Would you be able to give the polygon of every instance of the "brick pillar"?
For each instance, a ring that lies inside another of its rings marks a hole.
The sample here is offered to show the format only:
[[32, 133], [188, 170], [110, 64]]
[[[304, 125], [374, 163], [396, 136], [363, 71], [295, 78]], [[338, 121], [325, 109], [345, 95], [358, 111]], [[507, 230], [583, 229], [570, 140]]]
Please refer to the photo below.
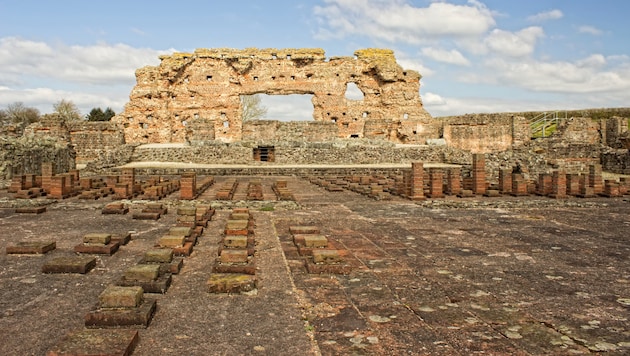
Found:
[[462, 184], [461, 169], [459, 168], [449, 168], [447, 172], [447, 194], [452, 195], [456, 195], [461, 193], [462, 188]]
[[605, 180], [602, 194], [607, 197], [618, 197], [622, 195], [620, 192], [620, 184], [613, 180]]
[[434, 199], [437, 198], [444, 198], [443, 189], [443, 170], [438, 168], [434, 168], [429, 170], [429, 197]]
[[121, 176], [120, 177], [119, 182], [123, 184], [127, 184], [129, 187], [129, 194], [133, 196], [136, 192], [135, 183], [135, 169], [133, 168], [123, 168], [121, 172]]
[[53, 166], [51, 162], [45, 162], [41, 164], [42, 180], [41, 186], [44, 190], [46, 193], [50, 194], [51, 190], [52, 181], [53, 173]]
[[589, 197], [593, 197], [595, 196], [593, 187], [590, 186], [589, 181], [589, 177], [585, 176], [580, 176], [579, 185], [580, 190], [578, 196], [581, 197], [585, 198]]
[[597, 195], [603, 193], [603, 187], [602, 168], [601, 164], [594, 164], [589, 166], [589, 175], [588, 179], [589, 179], [588, 185], [593, 188], [593, 194]]
[[26, 175], [14, 175], [12, 179], [12, 182], [8, 190], [9, 193], [15, 193], [19, 191], [20, 190], [24, 190], [26, 186]]
[[620, 196], [621, 195], [626, 195], [630, 189], [630, 178], [626, 177], [621, 177], [619, 183]]
[[528, 194], [528, 185], [524, 178], [521, 174], [513, 173], [512, 176], [512, 193], [510, 193], [514, 196], [527, 196]]
[[512, 170], [510, 169], [500, 169], [499, 172], [499, 189], [500, 193], [505, 194], [511, 194], [512, 190]]
[[53, 198], [59, 199], [63, 199], [67, 197], [67, 190], [66, 186], [67, 182], [67, 176], [63, 175], [60, 175], [51, 177], [50, 193], [48, 195]]
[[580, 176], [577, 174], [567, 174], [566, 178], [567, 184], [566, 189], [566, 194], [572, 196], [578, 196], [580, 193]]
[[37, 186], [36, 179], [34, 174], [25, 174], [24, 177], [24, 182], [23, 189], [29, 189]]
[[80, 174], [79, 170], [73, 169], [75, 170], [71, 170], [68, 172], [72, 177], [72, 181], [75, 183], [73, 184], [78, 184], [80, 179]]
[[566, 173], [563, 171], [554, 171], [552, 175], [552, 179], [551, 188], [552, 192], [549, 195], [550, 197], [558, 199], [565, 198], [567, 197], [567, 182]]
[[479, 195], [483, 195], [486, 190], [486, 185], [485, 162], [485, 156], [482, 154], [473, 154], [472, 175], [473, 180], [473, 184], [472, 189], [474, 194]]
[[551, 194], [552, 190], [551, 188], [552, 184], [552, 176], [549, 174], [539, 174], [538, 182], [537, 187], [536, 194], [542, 196], [546, 196], [550, 194]]
[[191, 200], [195, 199], [196, 195], [196, 173], [192, 172], [188, 172], [182, 174], [180, 181], [180, 199]]
[[113, 175], [107, 175], [109, 176], [105, 176], [104, 180], [107, 187], [115, 187], [119, 182], [119, 176]]
[[424, 176], [423, 178], [424, 173], [423, 162], [412, 162], [411, 175], [411, 186], [409, 199], [418, 201], [425, 199], [424, 192]]

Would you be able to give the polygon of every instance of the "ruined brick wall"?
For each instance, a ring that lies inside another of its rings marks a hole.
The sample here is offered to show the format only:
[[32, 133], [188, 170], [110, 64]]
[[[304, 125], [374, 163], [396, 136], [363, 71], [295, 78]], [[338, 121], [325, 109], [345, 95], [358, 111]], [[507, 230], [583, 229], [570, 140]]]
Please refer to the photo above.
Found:
[[260, 144], [280, 142], [289, 142], [293, 141], [310, 142], [327, 142], [335, 140], [339, 134], [339, 127], [334, 123], [330, 122], [308, 121], [304, 121], [284, 122], [272, 120], [251, 120], [243, 123], [243, 141], [249, 141], [256, 142]]
[[516, 116], [509, 114], [473, 114], [443, 118], [443, 132], [442, 134], [448, 145], [459, 149], [468, 150], [474, 153], [486, 153], [503, 151], [526, 144], [530, 140], [531, 134], [528, 121], [523, 117]]
[[70, 142], [75, 148], [77, 154], [76, 159], [78, 164], [86, 163], [92, 161], [97, 160], [103, 155], [110, 151], [117, 149], [125, 143], [123, 132], [114, 124], [110, 122], [91, 122], [81, 121], [79, 122], [71, 122], [67, 123]]
[[[322, 49], [199, 49], [192, 53], [178, 53], [168, 56], [161, 56], [161, 65], [141, 68], [136, 73], [137, 82], [123, 113], [112, 119], [123, 128], [127, 143], [161, 143], [190, 141], [186, 127], [202, 120], [214, 133], [214, 141], [235, 142], [244, 138], [240, 96], [261, 93], [273, 95], [302, 94], [313, 95], [313, 119], [318, 122], [327, 122], [336, 125], [337, 138], [364, 137], [366, 120], [386, 122], [389, 130], [397, 133], [381, 137], [399, 142], [424, 143], [425, 136], [414, 134], [418, 127], [427, 123], [430, 116], [424, 109], [419, 94], [420, 74], [411, 70], [405, 70], [398, 65], [392, 51], [377, 49], [357, 50], [354, 57], [334, 57], [327, 60]], [[350, 100], [344, 96], [349, 83], [355, 83], [365, 96], [362, 100]], [[285, 137], [286, 140], [304, 140], [304, 137]]]
[[2, 145], [2, 150], [0, 150], [0, 179], [9, 179], [14, 174], [41, 174], [41, 164], [45, 162], [53, 162], [53, 173], [63, 173], [75, 168], [75, 151], [71, 145], [60, 143], [51, 139], [44, 139], [31, 136], [18, 138], [0, 137], [0, 145]]
[[606, 152], [601, 154], [601, 163], [604, 171], [616, 173], [621, 174], [630, 174], [630, 150], [626, 149], [614, 150], [616, 151]]

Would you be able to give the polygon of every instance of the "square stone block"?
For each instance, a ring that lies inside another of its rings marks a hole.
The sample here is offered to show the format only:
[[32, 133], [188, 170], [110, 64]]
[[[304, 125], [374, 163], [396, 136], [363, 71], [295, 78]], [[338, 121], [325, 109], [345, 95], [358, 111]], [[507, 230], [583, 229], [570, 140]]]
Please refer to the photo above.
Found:
[[223, 238], [223, 245], [228, 248], [246, 248], [248, 244], [248, 238], [247, 236], [239, 235], [228, 235]]
[[318, 248], [327, 247], [328, 245], [328, 240], [326, 236], [322, 235], [302, 235], [304, 243], [304, 246], [308, 248]]
[[47, 351], [46, 356], [130, 356], [139, 341], [138, 330], [118, 329], [84, 329], [68, 333], [57, 344]]
[[120, 245], [124, 245], [128, 244], [131, 240], [131, 233], [124, 233], [120, 234], [112, 234], [111, 237], [111, 241], [120, 243], [118, 244]]
[[338, 250], [328, 249], [317, 249], [312, 251], [313, 262], [317, 264], [330, 264], [341, 263], [343, 260], [340, 255]]
[[128, 268], [124, 273], [124, 279], [131, 281], [152, 281], [157, 279], [159, 275], [159, 266], [155, 264], [139, 264]]
[[53, 250], [56, 248], [56, 241], [22, 241], [16, 243], [16, 245], [6, 247], [6, 254], [44, 254]]
[[178, 236], [183, 236], [187, 237], [191, 235], [193, 231], [194, 230], [190, 227], [186, 227], [174, 226], [176, 227], [171, 227], [169, 230], [169, 235]]
[[[137, 286], [142, 287], [145, 293], [152, 293], [165, 294], [170, 285], [172, 280], [172, 275], [168, 273], [158, 277], [156, 280], [147, 281], [139, 280], [129, 280], [123, 276], [116, 285], [123, 286]], [[159, 270], [160, 265], [156, 264], [146, 265], [147, 266], [156, 266]]]
[[159, 246], [164, 247], [168, 247], [172, 248], [179, 247], [183, 246], [185, 242], [185, 236], [181, 235], [177, 236], [168, 235], [161, 237], [159, 240]]
[[83, 242], [87, 244], [94, 244], [107, 245], [111, 240], [111, 234], [103, 233], [90, 233], [83, 236]]
[[243, 249], [225, 249], [221, 251], [220, 262], [226, 264], [231, 264], [238, 263], [242, 264], [248, 262], [248, 255], [247, 250]]
[[242, 220], [227, 220], [226, 226], [226, 230], [238, 230], [247, 229], [249, 225], [249, 220], [245, 219], [240, 219]]
[[116, 242], [110, 241], [107, 245], [87, 244], [82, 244], [74, 246], [74, 251], [78, 253], [91, 254], [96, 254], [111, 255], [115, 253], [118, 249], [120, 245]]
[[143, 262], [146, 263], [170, 263], [173, 258], [173, 250], [169, 248], [158, 248], [156, 249], [151, 249], [145, 252]]
[[177, 212], [178, 215], [191, 216], [195, 216], [197, 207], [192, 206], [180, 206], [182, 207], [178, 207]]
[[291, 226], [289, 229], [290, 233], [294, 235], [299, 234], [320, 234], [320, 230], [318, 227], [314, 226]]
[[213, 273], [210, 277], [207, 283], [209, 293], [239, 293], [250, 292], [256, 289], [257, 281], [255, 275], [243, 274], [221, 273]]
[[142, 288], [137, 286], [126, 287], [109, 285], [99, 296], [100, 308], [134, 308], [140, 305], [142, 301], [144, 292]]
[[[155, 312], [157, 303], [155, 299], [151, 298], [147, 298], [146, 300], [142, 300], [137, 307], [129, 308], [105, 308], [97, 306], [85, 315], [85, 326], [88, 328], [107, 328], [134, 327], [147, 328]], [[122, 288], [141, 288], [139, 287], [119, 287]]]
[[246, 263], [225, 263], [221, 262], [220, 258], [216, 260], [212, 270], [213, 273], [230, 273], [256, 275], [256, 269], [255, 258], [251, 257]]
[[69, 256], [65, 257], [57, 257], [46, 262], [42, 267], [42, 273], [77, 273], [84, 274], [90, 271], [96, 264], [96, 260], [94, 257], [82, 256]]
[[139, 213], [134, 213], [133, 215], [133, 219], [138, 220], [156, 220], [160, 219], [161, 215], [159, 212], [141, 212]]

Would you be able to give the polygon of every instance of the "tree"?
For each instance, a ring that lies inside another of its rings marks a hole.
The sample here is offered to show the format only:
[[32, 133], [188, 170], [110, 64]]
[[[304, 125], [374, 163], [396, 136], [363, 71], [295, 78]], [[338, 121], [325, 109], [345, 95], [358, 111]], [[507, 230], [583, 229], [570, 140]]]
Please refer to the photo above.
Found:
[[40, 117], [39, 109], [27, 107], [21, 102], [15, 102], [7, 106], [5, 110], [0, 110], [0, 125], [4, 128], [11, 126], [13, 126], [16, 133], [21, 133], [25, 127], [32, 123], [39, 121]]
[[115, 112], [109, 107], [107, 107], [104, 112], [100, 107], [97, 107], [92, 109], [88, 115], [86, 115], [86, 119], [89, 121], [110, 121], [113, 116], [115, 116]]
[[245, 121], [263, 118], [267, 113], [267, 108], [261, 104], [261, 98], [259, 94], [253, 95], [242, 95], [240, 99], [241, 100], [242, 114], [242, 120]]
[[74, 121], [81, 120], [81, 114], [78, 108], [73, 102], [68, 100], [63, 99], [53, 105], [54, 112], [60, 116], [63, 119], [67, 121]]

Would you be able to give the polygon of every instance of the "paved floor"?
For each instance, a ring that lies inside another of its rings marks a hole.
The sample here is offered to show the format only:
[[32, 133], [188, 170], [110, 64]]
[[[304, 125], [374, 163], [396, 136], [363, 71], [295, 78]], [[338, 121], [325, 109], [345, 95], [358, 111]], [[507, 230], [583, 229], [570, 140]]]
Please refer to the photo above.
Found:
[[[627, 199], [571, 199], [560, 201], [537, 197], [509, 198], [451, 199], [415, 203], [399, 198], [378, 202], [349, 191], [330, 193], [301, 179], [288, 178], [298, 204], [274, 204], [270, 184], [276, 178], [262, 177], [266, 202], [251, 205], [256, 222], [256, 232], [259, 287], [257, 295], [208, 295], [205, 286], [229, 210], [219, 209], [167, 293], [158, 297], [158, 309], [149, 327], [140, 331], [140, 341], [133, 355], [165, 355], [254, 354], [267, 355], [325, 354], [391, 355], [548, 354], [630, 353], [630, 204]], [[175, 194], [164, 201], [172, 211], [158, 221], [133, 221], [130, 216], [100, 215], [100, 208], [110, 200], [86, 201], [74, 198], [48, 206], [48, 211], [40, 215], [15, 214], [12, 209], [0, 209], [0, 250], [17, 241], [52, 239], [57, 241], [57, 251], [38, 257], [0, 255], [0, 332], [6, 336], [0, 343], [0, 354], [41, 355], [70, 331], [83, 327], [83, 316], [94, 306], [105, 287], [118, 279], [175, 221], [174, 209], [179, 203]], [[134, 240], [112, 256], [98, 257], [97, 267], [86, 275], [41, 275], [41, 265], [48, 259], [71, 252], [84, 233], [99, 231], [116, 232], [134, 231]], [[316, 225], [347, 254], [346, 260], [355, 267], [349, 275], [308, 275], [287, 231], [291, 225]], [[212, 202], [219, 183], [200, 196], [199, 201]], [[241, 177], [235, 200], [244, 198], [247, 177]], [[143, 202], [131, 202], [132, 210], [140, 208]], [[233, 202], [226, 205], [239, 206], [246, 202]]]

